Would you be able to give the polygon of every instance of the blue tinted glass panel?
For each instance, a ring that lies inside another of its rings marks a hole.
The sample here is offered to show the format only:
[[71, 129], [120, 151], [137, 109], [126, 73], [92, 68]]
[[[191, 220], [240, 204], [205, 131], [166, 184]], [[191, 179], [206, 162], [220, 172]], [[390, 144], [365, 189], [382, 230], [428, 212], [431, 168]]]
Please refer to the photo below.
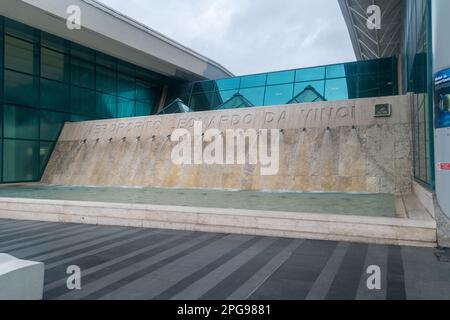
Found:
[[117, 113], [117, 117], [120, 118], [132, 117], [135, 116], [135, 104], [134, 100], [130, 100], [122, 98], [118, 98]]
[[96, 102], [96, 96], [94, 91], [73, 86], [71, 88], [71, 112], [86, 115], [95, 115], [96, 107], [95, 108]]
[[362, 61], [358, 63], [358, 74], [362, 74], [377, 73], [378, 71], [378, 60], [372, 60], [368, 61]]
[[256, 75], [246, 76], [241, 78], [241, 84], [240, 88], [249, 88], [253, 87], [264, 86], [266, 85], [267, 75], [268, 74], [258, 74], [260, 75]]
[[119, 61], [117, 65], [117, 68], [118, 72], [123, 74], [134, 78], [135, 76], [135, 66], [132, 65], [121, 61]]
[[117, 90], [116, 89], [117, 80], [116, 76], [116, 72], [110, 69], [101, 66], [97, 66], [96, 71], [96, 90], [104, 92], [110, 94], [116, 95]]
[[346, 74], [345, 65], [343, 64], [338, 64], [340, 65], [335, 65], [326, 67], [326, 77], [329, 78], [339, 78], [348, 76]]
[[147, 116], [152, 114], [152, 112], [153, 106], [149, 103], [136, 101], [136, 116], [138, 117], [143, 116]]
[[358, 98], [364, 98], [378, 96], [379, 94], [379, 85], [377, 77], [377, 75], [366, 75], [364, 76], [359, 76], [358, 80], [359, 86]]
[[238, 94], [238, 90], [226, 90], [224, 91], [219, 91], [218, 94], [219, 102], [222, 102], [218, 104], [223, 104], [221, 103], [225, 102], [235, 95], [237, 92]]
[[325, 86], [325, 81], [321, 80], [323, 81], [316, 81], [306, 82], [296, 83], [294, 89], [294, 96], [295, 96], [301, 93], [309, 86], [310, 86], [318, 93], [323, 96], [324, 96]]
[[340, 78], [342, 79], [338, 79], [326, 80], [325, 91], [325, 98], [328, 100], [344, 100], [349, 99], [349, 92], [346, 78]]
[[268, 86], [266, 89], [264, 104], [265, 105], [274, 105], [285, 104], [291, 100], [293, 96], [293, 89], [294, 85], [292, 84], [289, 84], [285, 85]]
[[97, 93], [96, 111], [96, 115], [100, 117], [111, 118], [115, 118], [117, 114], [117, 103], [116, 96], [114, 96], [102, 93]]
[[264, 104], [265, 87], [260, 87], [258, 88], [241, 89], [239, 93], [245, 97], [248, 100], [255, 106], [263, 106]]
[[214, 93], [212, 92], [210, 93], [196, 94], [192, 95], [190, 103], [190, 107], [195, 111], [204, 111], [211, 110], [211, 109], [214, 104], [213, 97], [214, 97]]
[[284, 71], [282, 72], [276, 72], [270, 73], [268, 74], [267, 85], [285, 84], [294, 82], [295, 78], [295, 71]]
[[39, 156], [39, 141], [13, 140], [8, 140], [4, 139], [3, 166], [3, 177], [4, 182], [17, 182], [34, 181], [39, 179], [39, 171], [40, 167]]
[[39, 139], [39, 115], [37, 109], [24, 108], [15, 106], [5, 105], [4, 108], [4, 134], [5, 138], [28, 139]]
[[316, 67], [314, 68], [300, 69], [296, 71], [296, 82], [311, 81], [317, 80], [321, 80], [325, 78], [325, 67]]
[[4, 75], [5, 79], [4, 84], [4, 96], [5, 102], [22, 105], [29, 106], [37, 106], [38, 90], [38, 83], [37, 79], [32, 76], [19, 73], [11, 71], [5, 70]]
[[154, 96], [154, 92], [149, 83], [144, 82], [137, 79], [136, 84], [136, 100], [138, 100], [148, 102], [153, 101], [155, 97]]
[[218, 90], [222, 91], [224, 90], [228, 90], [239, 89], [241, 78], [237, 77], [237, 78], [224, 79], [216, 81]]
[[78, 86], [89, 88], [95, 88], [95, 68], [93, 63], [87, 62], [76, 58], [72, 58], [71, 63], [71, 83]]
[[100, 65], [109, 69], [116, 71], [117, 69], [117, 61], [116, 59], [98, 52], [96, 54], [96, 61], [97, 65]]
[[5, 67], [11, 69], [31, 74], [33, 74], [35, 70], [35, 65], [34, 44], [18, 39], [12, 37], [6, 36], [5, 39]]
[[5, 18], [5, 31], [6, 33], [14, 36], [31, 42], [35, 42], [37, 40], [36, 33], [35, 29], [32, 28], [24, 24]]
[[64, 82], [67, 82], [69, 72], [65, 57], [63, 53], [58, 52], [41, 47], [41, 76], [47, 78]]
[[70, 112], [70, 105], [69, 101], [70, 93], [69, 86], [60, 82], [43, 79], [41, 79], [40, 98], [41, 107], [48, 109]]
[[95, 53], [94, 51], [90, 49], [74, 43], [71, 43], [71, 49], [70, 51], [72, 56], [75, 57], [91, 62], [95, 62]]
[[96, 120], [92, 117], [86, 116], [77, 115], [74, 114], [70, 115], [70, 121], [73, 122], [80, 122], [85, 121]]
[[193, 89], [193, 93], [199, 93], [206, 92], [210, 92], [215, 90], [215, 81], [206, 81], [202, 82], [199, 82], [195, 83]]
[[45, 32], [41, 32], [41, 45], [54, 50], [62, 52], [66, 52], [67, 51], [66, 46], [67, 48], [67, 44], [65, 40], [56, 36], [53, 35]]
[[136, 95], [135, 90], [136, 92], [135, 84], [135, 80], [133, 77], [124, 75], [119, 73], [118, 78], [118, 95], [124, 98], [130, 99], [134, 100]]
[[70, 116], [69, 114], [47, 111], [40, 111], [40, 139], [45, 140], [56, 141], [63, 126], [66, 121], [70, 120]]

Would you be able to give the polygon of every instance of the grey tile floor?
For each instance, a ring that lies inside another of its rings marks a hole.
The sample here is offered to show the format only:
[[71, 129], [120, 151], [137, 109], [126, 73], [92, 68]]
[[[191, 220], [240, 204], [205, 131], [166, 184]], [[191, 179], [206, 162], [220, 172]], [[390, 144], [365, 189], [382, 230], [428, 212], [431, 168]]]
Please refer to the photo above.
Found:
[[[378, 299], [450, 299], [450, 263], [439, 262], [435, 256], [435, 249], [386, 246], [265, 237], [158, 230], [24, 221], [0, 220], [0, 252], [10, 254], [20, 258], [44, 262], [46, 266], [44, 299], [205, 299], [276, 299]], [[81, 290], [67, 290], [67, 268], [72, 265], [81, 267]], [[381, 272], [381, 290], [371, 290], [367, 289], [367, 268], [372, 265], [380, 266]]]

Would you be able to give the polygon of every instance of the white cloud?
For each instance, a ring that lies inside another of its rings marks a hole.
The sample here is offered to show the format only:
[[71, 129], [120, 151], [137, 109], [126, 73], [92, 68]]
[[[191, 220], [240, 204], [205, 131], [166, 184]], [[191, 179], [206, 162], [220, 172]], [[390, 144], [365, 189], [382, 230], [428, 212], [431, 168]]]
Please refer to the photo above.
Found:
[[247, 74], [351, 61], [355, 59], [350, 40], [337, 0], [186, 0], [101, 0], [102, 2], [208, 57], [220, 63], [237, 75]]

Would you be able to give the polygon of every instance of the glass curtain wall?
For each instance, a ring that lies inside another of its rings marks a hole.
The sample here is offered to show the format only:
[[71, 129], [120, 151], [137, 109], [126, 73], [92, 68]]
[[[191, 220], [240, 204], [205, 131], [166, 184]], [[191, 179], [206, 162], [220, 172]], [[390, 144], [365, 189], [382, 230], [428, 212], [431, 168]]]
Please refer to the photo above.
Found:
[[41, 31], [35, 29], [6, 18], [0, 18], [0, 79], [1, 83], [0, 126], [0, 182], [6, 183], [36, 181], [40, 179], [47, 162], [64, 122], [151, 115], [156, 111], [161, 93], [163, 78], [150, 72]]
[[404, 21], [405, 38], [403, 40], [403, 57], [405, 61], [404, 66], [404, 92], [413, 92], [412, 103], [413, 150], [414, 166], [414, 175], [416, 180], [433, 189], [435, 180], [434, 173], [433, 119], [432, 82], [432, 58], [431, 35], [431, 0], [411, 0], [406, 2], [406, 15]]
[[230, 102], [238, 95], [243, 97], [255, 106], [267, 106], [306, 102], [321, 101], [325, 100], [329, 101], [394, 95], [398, 95], [397, 76], [397, 62], [396, 58], [383, 59], [325, 66], [252, 75], [212, 81], [197, 82], [193, 86], [188, 104], [195, 111], [202, 111], [220, 109], [225, 105], [230, 108], [239, 106], [230, 106]]

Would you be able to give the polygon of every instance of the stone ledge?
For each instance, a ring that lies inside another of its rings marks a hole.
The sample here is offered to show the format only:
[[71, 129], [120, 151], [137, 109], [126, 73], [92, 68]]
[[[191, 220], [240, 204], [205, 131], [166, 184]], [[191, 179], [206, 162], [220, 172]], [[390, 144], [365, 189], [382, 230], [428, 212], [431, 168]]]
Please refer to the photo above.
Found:
[[57, 222], [109, 225], [150, 228], [245, 234], [265, 236], [290, 237], [299, 238], [385, 244], [436, 247], [436, 223], [432, 221], [424, 221], [396, 218], [380, 218], [334, 215], [299, 213], [273, 212], [264, 212], [245, 210], [176, 207], [144, 205], [102, 203], [50, 200], [13, 199], [4, 198], [0, 200], [0, 218]]

